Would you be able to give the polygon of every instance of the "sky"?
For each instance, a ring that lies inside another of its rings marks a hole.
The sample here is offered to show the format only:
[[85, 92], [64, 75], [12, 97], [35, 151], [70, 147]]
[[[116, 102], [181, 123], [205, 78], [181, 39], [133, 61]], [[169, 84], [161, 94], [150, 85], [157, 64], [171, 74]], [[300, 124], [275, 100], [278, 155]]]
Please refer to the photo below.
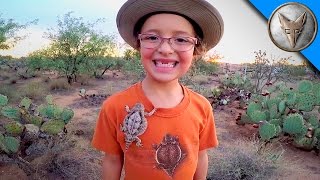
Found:
[[[27, 56], [28, 53], [44, 47], [49, 44], [49, 40], [43, 38], [44, 32], [48, 32], [48, 28], [57, 26], [57, 19], [72, 10], [74, 16], [83, 18], [85, 22], [89, 21], [93, 21], [99, 18], [104, 18], [105, 22], [96, 28], [103, 33], [115, 36], [119, 45], [123, 44], [123, 39], [119, 36], [116, 25], [116, 15], [121, 6], [126, 0], [0, 0], [0, 10], [1, 18], [7, 19], [12, 18], [17, 22], [22, 24], [33, 20], [38, 19], [38, 24], [29, 26], [27, 29], [20, 32], [22, 34], [28, 34], [28, 38], [22, 41], [12, 49], [5, 51], [0, 51], [0, 55], [11, 55], [15, 57]], [[219, 44], [214, 48], [209, 51], [209, 53], [218, 53], [224, 58], [220, 61], [237, 64], [254, 61], [254, 52], [259, 50], [266, 51], [268, 57], [273, 58], [287, 57], [292, 56], [292, 63], [300, 63], [304, 57], [299, 53], [283, 51], [273, 44], [267, 32], [267, 21], [247, 0], [235, 0], [231, 1], [217, 0], [207, 0], [216, 7], [221, 14], [225, 24], [225, 28], [224, 34]]]

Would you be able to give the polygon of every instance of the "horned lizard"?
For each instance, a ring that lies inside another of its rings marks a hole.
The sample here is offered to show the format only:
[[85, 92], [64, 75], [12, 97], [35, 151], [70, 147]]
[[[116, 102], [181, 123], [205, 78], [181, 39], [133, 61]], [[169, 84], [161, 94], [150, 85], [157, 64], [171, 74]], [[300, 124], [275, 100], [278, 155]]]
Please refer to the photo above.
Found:
[[120, 129], [125, 135], [126, 150], [128, 149], [132, 142], [136, 141], [136, 146], [141, 147], [142, 145], [141, 140], [138, 136], [142, 135], [145, 131], [147, 128], [147, 120], [144, 116], [150, 116], [155, 113], [156, 109], [154, 109], [150, 112], [148, 113], [146, 112], [142, 103], [137, 103], [132, 107], [131, 111], [128, 106], [125, 106], [125, 109], [128, 113], [125, 118], [123, 124], [120, 124]]

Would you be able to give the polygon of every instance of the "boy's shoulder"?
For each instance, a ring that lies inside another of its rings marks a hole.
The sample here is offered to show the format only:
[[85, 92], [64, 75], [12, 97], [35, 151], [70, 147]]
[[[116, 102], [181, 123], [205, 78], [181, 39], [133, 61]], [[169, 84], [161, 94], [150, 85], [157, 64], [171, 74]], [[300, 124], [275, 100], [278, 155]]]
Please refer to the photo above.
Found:
[[206, 106], [210, 106], [211, 108], [211, 104], [207, 98], [195, 91], [185, 86], [185, 88], [189, 94], [190, 100], [191, 101], [194, 103], [200, 104]]

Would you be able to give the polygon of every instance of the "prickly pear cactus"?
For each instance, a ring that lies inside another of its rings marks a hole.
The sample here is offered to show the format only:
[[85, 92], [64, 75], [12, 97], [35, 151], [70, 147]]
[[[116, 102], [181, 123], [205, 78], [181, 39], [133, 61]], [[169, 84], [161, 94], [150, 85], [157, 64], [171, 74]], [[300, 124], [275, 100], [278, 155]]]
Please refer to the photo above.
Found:
[[266, 122], [261, 123], [259, 127], [259, 134], [262, 140], [268, 141], [272, 138], [276, 136], [277, 134], [276, 126], [273, 124], [271, 124], [265, 121]]
[[8, 100], [7, 96], [5, 96], [1, 94], [0, 95], [0, 107], [3, 106], [7, 105], [8, 101]]
[[21, 101], [19, 106], [24, 108], [25, 109], [29, 109], [30, 106], [32, 102], [30, 98], [24, 97]]
[[74, 111], [72, 109], [68, 108], [64, 108], [61, 114], [61, 118], [65, 123], [66, 124], [72, 119], [74, 115]]
[[313, 88], [313, 83], [311, 81], [307, 80], [302, 80], [304, 81], [300, 81], [298, 85], [298, 91], [301, 93], [306, 93], [312, 90]]
[[[19, 107], [13, 107], [7, 106], [8, 100], [6, 96], [0, 95], [1, 114], [9, 119], [16, 121], [13, 121], [0, 124], [2, 130], [0, 133], [0, 153], [5, 153], [9, 154], [16, 153], [20, 153], [30, 155], [26, 152], [29, 147], [33, 145], [36, 146], [36, 144], [49, 139], [52, 141], [54, 141], [55, 135], [59, 134], [60, 139], [65, 131], [65, 125], [70, 122], [74, 115], [73, 109], [67, 108], [62, 108], [53, 103], [52, 96], [47, 96], [46, 99], [47, 103], [39, 106], [33, 104], [29, 98], [23, 98], [18, 106]], [[24, 144], [24, 148], [19, 149], [20, 143]], [[53, 147], [48, 147], [47, 146], [48, 150]], [[52, 142], [51, 144], [55, 144], [56, 142]], [[47, 137], [53, 137], [51, 138], [45, 138]], [[62, 132], [62, 134], [58, 133]]]
[[63, 120], [50, 120], [52, 121], [48, 121], [44, 123], [43, 124], [40, 129], [42, 131], [51, 135], [55, 135], [63, 131], [65, 124]]
[[284, 120], [283, 127], [283, 131], [292, 135], [300, 136], [301, 135], [305, 135], [307, 131], [307, 129], [304, 123], [303, 117], [299, 114], [289, 114]]
[[20, 145], [20, 140], [14, 137], [8, 136], [3, 136], [1, 133], [0, 138], [0, 146], [1, 150], [8, 154], [10, 154], [18, 152]]
[[280, 101], [280, 102], [278, 106], [279, 113], [283, 114], [285, 112], [286, 106], [286, 102], [287, 101], [284, 100]]
[[304, 111], [308, 111], [306, 112], [312, 111], [315, 105], [316, 101], [316, 99], [314, 95], [310, 93], [302, 93], [304, 94], [299, 94], [297, 100], [296, 105], [299, 110]]
[[249, 104], [247, 110], [247, 114], [251, 117], [252, 116], [254, 112], [259, 110], [260, 112], [262, 109], [262, 108], [261, 104], [256, 103], [252, 102], [250, 103]]
[[13, 121], [13, 122], [8, 123], [4, 125], [4, 127], [6, 131], [6, 133], [7, 133], [13, 136], [19, 136], [23, 133], [24, 127], [23, 125], [17, 122]]
[[320, 123], [318, 118], [315, 114], [311, 114], [313, 115], [310, 115], [310, 119], [309, 117], [307, 121], [309, 123], [312, 128], [314, 128], [314, 129], [319, 127], [320, 125]]
[[282, 123], [281, 119], [272, 119], [268, 122], [277, 126], [283, 125], [282, 124]]
[[18, 108], [10, 107], [11, 106], [7, 106], [3, 107], [1, 111], [2, 115], [6, 116], [5, 117], [19, 121], [20, 119], [20, 113]]
[[267, 117], [265, 112], [257, 111], [253, 112], [253, 113], [251, 117], [251, 120], [256, 123], [260, 123], [258, 122], [263, 121], [267, 120]]
[[303, 136], [298, 136], [300, 137], [296, 137], [295, 136], [293, 145], [297, 147], [305, 150], [309, 150], [313, 149], [313, 148], [316, 144], [317, 143], [317, 139], [316, 137], [310, 138]]

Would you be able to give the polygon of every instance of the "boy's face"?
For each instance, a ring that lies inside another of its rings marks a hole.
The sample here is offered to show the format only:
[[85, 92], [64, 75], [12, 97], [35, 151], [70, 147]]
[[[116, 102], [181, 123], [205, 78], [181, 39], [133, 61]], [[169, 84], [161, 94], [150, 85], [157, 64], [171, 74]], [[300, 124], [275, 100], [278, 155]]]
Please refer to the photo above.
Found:
[[[194, 45], [190, 50], [184, 51], [178, 51], [172, 48], [169, 43], [168, 39], [164, 39], [162, 43], [158, 47], [154, 48], [147, 48], [140, 45], [140, 51], [142, 63], [147, 73], [147, 78], [160, 82], [170, 82], [176, 80], [186, 73], [190, 67], [193, 59]], [[195, 33], [193, 28], [190, 22], [184, 18], [180, 16], [172, 14], [157, 14], [148, 18], [145, 22], [141, 29], [141, 34], [147, 34], [156, 35], [160, 36], [164, 38], [179, 37], [195, 37]]]

